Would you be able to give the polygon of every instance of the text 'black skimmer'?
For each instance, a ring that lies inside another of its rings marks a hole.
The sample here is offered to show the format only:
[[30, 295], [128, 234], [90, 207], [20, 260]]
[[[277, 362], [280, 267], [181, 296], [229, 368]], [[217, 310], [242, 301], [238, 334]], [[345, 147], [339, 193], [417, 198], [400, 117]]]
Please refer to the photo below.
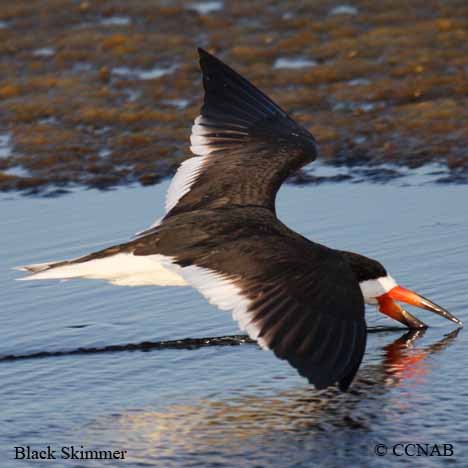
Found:
[[203, 107], [192, 128], [191, 151], [196, 156], [182, 163], [168, 190], [165, 216], [133, 240], [76, 259], [20, 267], [33, 273], [25, 280], [84, 278], [104, 279], [118, 285], [194, 286], [213, 304], [231, 312], [241, 328], [263, 348], [272, 350], [277, 357], [286, 360], [319, 389], [336, 384], [344, 391], [348, 388], [360, 365], [366, 345], [365, 303], [376, 305], [380, 311], [410, 328], [424, 328], [425, 324], [403, 309], [397, 302], [403, 302], [432, 311], [460, 325], [460, 321], [444, 309], [398, 284], [378, 261], [350, 252], [335, 250], [311, 241], [291, 230], [275, 216], [275, 199], [278, 189], [287, 177], [317, 157], [317, 147], [314, 137], [264, 94], [225, 64], [204, 50], [198, 49], [205, 93]]

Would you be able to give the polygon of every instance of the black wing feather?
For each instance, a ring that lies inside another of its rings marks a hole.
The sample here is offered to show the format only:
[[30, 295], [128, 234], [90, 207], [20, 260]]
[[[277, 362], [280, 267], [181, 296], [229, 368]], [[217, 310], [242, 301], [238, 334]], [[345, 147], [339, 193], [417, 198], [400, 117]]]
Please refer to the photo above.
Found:
[[200, 65], [203, 73], [203, 81], [205, 92], [205, 97], [202, 112], [203, 115], [210, 116], [210, 112], [215, 108], [221, 108], [225, 109], [229, 112], [233, 103], [237, 103], [242, 110], [246, 104], [250, 104], [252, 111], [252, 118], [261, 119], [268, 115], [286, 118], [287, 114], [276, 104], [261, 91], [223, 62], [203, 49], [199, 48]]
[[178, 199], [176, 204], [170, 210], [167, 217], [202, 208], [213, 208], [232, 205], [253, 205], [266, 207], [274, 212], [276, 194], [283, 181], [305, 164], [314, 160], [317, 153], [316, 143], [312, 135], [292, 119], [276, 104], [247, 80], [218, 59], [202, 49], [199, 51], [205, 94], [200, 116], [196, 120], [192, 132], [192, 141], [202, 141], [201, 145], [192, 143], [192, 152], [199, 156], [204, 156], [203, 167], [191, 183], [190, 190]]
[[[274, 352], [276, 356], [287, 361], [319, 389], [338, 383], [343, 390], [347, 389], [358, 369], [366, 346], [366, 332], [363, 297], [357, 280], [349, 265], [339, 252], [312, 242], [294, 233], [276, 219], [270, 211], [263, 208], [245, 207], [227, 207], [222, 209], [198, 211], [165, 220], [158, 229], [158, 252], [173, 258], [177, 264], [183, 267], [194, 265], [229, 280], [249, 303], [246, 312], [250, 324], [257, 330], [257, 339]], [[190, 240], [184, 233], [185, 226], [192, 224], [192, 219], [197, 221], [199, 232], [193, 232]], [[178, 242], [179, 237], [183, 240], [183, 246]]]

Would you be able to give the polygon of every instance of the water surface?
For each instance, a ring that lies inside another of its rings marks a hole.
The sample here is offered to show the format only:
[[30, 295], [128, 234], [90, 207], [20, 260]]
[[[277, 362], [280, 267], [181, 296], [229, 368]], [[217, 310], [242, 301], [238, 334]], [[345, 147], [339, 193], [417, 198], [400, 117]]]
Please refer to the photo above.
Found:
[[[453, 333], [453, 324], [419, 309], [415, 314], [432, 326], [424, 334], [410, 335], [401, 330], [370, 334], [366, 356], [350, 393], [341, 395], [333, 390], [316, 392], [291, 367], [251, 344], [183, 350], [176, 349], [62, 356], [0, 363], [0, 398], [1, 404], [0, 453], [2, 467], [33, 466], [123, 466], [123, 462], [20, 462], [12, 460], [16, 444], [36, 447], [82, 445], [87, 449], [127, 449], [127, 466], [274, 466], [387, 466], [391, 461], [416, 466], [438, 466], [445, 461], [462, 467], [468, 453], [466, 332]], [[110, 192], [80, 191], [58, 198], [3, 197], [0, 202], [3, 252], [0, 273], [1, 327], [0, 356], [182, 338], [219, 336], [239, 333], [229, 315], [212, 307], [195, 291], [189, 288], [117, 287], [99, 281], [79, 280], [64, 282], [15, 282], [22, 273], [11, 270], [12, 266], [76, 256], [128, 238], [161, 215], [166, 183], [149, 188], [125, 188]], [[333, 247], [354, 250], [381, 260], [400, 283], [438, 302], [467, 323], [468, 319], [468, 242], [467, 187], [457, 186], [345, 183], [302, 187], [288, 185], [279, 192], [278, 209], [280, 218], [304, 235]], [[455, 458], [377, 457], [374, 453], [375, 443], [394, 444], [400, 442], [454, 444]], [[392, 325], [391, 321], [374, 310], [367, 311], [369, 325]]]

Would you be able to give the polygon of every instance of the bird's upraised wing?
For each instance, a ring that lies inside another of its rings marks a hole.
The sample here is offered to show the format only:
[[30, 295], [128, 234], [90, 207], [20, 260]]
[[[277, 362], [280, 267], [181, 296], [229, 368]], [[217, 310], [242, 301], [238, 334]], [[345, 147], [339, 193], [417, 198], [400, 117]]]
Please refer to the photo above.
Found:
[[275, 195], [283, 181], [300, 167], [316, 158], [316, 145], [313, 136], [293, 120], [277, 105], [248, 81], [218, 59], [202, 49], [199, 50], [205, 95], [201, 113], [195, 120], [191, 136], [191, 151], [196, 155], [181, 165], [169, 188], [166, 200], [167, 216], [202, 208], [211, 208], [229, 205], [251, 205], [265, 207], [275, 212]]

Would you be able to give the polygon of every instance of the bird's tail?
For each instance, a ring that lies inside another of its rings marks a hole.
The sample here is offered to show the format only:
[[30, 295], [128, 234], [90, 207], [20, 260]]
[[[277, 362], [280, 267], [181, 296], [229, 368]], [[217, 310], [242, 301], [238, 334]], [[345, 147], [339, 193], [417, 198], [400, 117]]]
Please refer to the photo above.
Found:
[[43, 280], [54, 279], [65, 280], [77, 278], [99, 279], [104, 280], [116, 285], [129, 286], [157, 285], [162, 286], [173, 286], [184, 285], [185, 281], [170, 269], [170, 259], [162, 255], [157, 254], [151, 255], [135, 255], [132, 249], [132, 243], [115, 246], [74, 259], [70, 260], [50, 262], [16, 267], [16, 269], [32, 273], [28, 276], [17, 279], [20, 280]]

